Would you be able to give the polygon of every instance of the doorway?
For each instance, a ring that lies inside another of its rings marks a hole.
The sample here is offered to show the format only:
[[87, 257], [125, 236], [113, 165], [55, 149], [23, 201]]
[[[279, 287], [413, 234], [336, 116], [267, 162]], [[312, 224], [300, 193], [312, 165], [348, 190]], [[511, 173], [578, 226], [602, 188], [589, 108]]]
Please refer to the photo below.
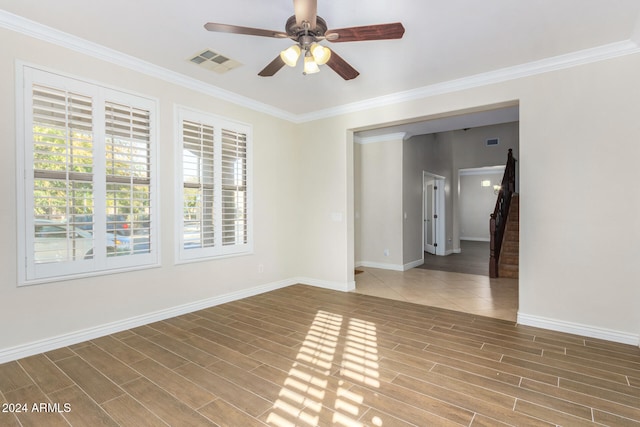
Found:
[[445, 226], [445, 190], [445, 178], [425, 171], [423, 171], [423, 251], [435, 255], [445, 255], [446, 243]]

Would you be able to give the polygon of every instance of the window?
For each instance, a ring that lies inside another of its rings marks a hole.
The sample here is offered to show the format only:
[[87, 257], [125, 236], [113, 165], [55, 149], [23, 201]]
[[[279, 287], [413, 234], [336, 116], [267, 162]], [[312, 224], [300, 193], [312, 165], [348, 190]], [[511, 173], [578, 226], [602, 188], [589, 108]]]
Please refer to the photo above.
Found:
[[154, 119], [156, 107], [155, 101], [24, 66], [22, 107], [24, 127], [18, 139], [20, 156], [19, 168], [24, 184], [20, 190], [21, 250], [21, 283], [30, 283], [78, 275], [94, 274], [152, 265], [157, 262], [155, 227]]
[[251, 252], [251, 224], [250, 220], [251, 204], [250, 188], [251, 162], [251, 128], [247, 125], [233, 122], [219, 117], [182, 108], [177, 109], [179, 135], [177, 141], [178, 160], [177, 169], [181, 178], [178, 191], [180, 199], [177, 204], [180, 210], [177, 214], [180, 222], [177, 228], [179, 244], [178, 260], [190, 260], [245, 253]]

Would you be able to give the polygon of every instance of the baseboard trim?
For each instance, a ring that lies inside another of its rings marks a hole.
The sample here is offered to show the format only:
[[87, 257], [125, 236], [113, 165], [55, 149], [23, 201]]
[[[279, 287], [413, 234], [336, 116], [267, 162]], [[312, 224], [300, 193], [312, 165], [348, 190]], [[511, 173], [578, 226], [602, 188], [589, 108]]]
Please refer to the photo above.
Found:
[[326, 281], [302, 277], [296, 277], [253, 287], [247, 289], [197, 301], [109, 323], [12, 347], [0, 349], [0, 364], [64, 347], [159, 321], [245, 298], [297, 284], [303, 284], [333, 290], [346, 292], [355, 290], [355, 280], [343, 283]]
[[397, 271], [404, 271], [404, 265], [400, 264], [383, 263], [366, 261], [359, 261], [357, 264], [358, 266], [374, 268], [390, 270]]
[[404, 264], [403, 267], [403, 271], [406, 271], [424, 264], [424, 258], [423, 258]]
[[340, 291], [345, 292], [349, 292], [355, 290], [355, 281], [343, 282], [337, 282], [327, 281], [315, 279], [304, 277], [296, 277], [298, 278], [291, 279], [294, 283], [299, 284], [303, 284], [326, 289]]
[[424, 264], [424, 258], [404, 264], [393, 264], [383, 263], [364, 261], [359, 261], [356, 263], [356, 267], [366, 267], [382, 269], [396, 271], [406, 271]]
[[0, 364], [41, 353], [119, 332], [151, 323], [211, 307], [278, 289], [298, 283], [295, 279], [288, 279], [257, 286], [247, 289], [197, 301], [109, 323], [20, 345], [3, 349], [0, 349]]
[[555, 331], [568, 333], [620, 343], [640, 346], [640, 335], [622, 332], [578, 323], [570, 322], [527, 314], [518, 312], [517, 319], [518, 323], [523, 325], [537, 327]]
[[[304, 277], [297, 277], [253, 287], [251, 288], [189, 303], [102, 325], [4, 349], [0, 349], [0, 364], [71, 345], [162, 320], [275, 290], [296, 284], [303, 284], [338, 291], [347, 292], [355, 290], [355, 281], [341, 282], [326, 281]], [[519, 312], [516, 319], [519, 324], [595, 338], [632, 345], [640, 346], [640, 335], [628, 333], [571, 322], [537, 316]], [[383, 264], [360, 262], [360, 266], [389, 269], [390, 264]]]

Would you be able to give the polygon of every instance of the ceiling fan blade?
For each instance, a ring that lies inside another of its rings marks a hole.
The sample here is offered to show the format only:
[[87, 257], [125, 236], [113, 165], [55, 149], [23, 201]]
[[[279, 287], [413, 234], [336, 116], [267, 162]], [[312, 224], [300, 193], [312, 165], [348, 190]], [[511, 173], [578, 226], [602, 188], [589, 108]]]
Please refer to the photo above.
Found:
[[285, 63], [281, 58], [279, 54], [273, 61], [266, 66], [263, 70], [258, 73], [258, 75], [264, 77], [268, 77], [272, 76], [282, 68], [285, 64]]
[[332, 30], [327, 31], [325, 36], [328, 41], [333, 42], [341, 42], [364, 41], [373, 40], [396, 39], [402, 38], [405, 30], [402, 24], [398, 22], [398, 23], [383, 24], [345, 28]]
[[303, 22], [305, 21], [309, 22], [310, 26], [309, 29], [313, 31], [316, 27], [317, 7], [317, 0], [293, 0], [294, 6], [294, 14], [296, 18], [296, 23], [298, 27], [303, 27]]
[[360, 73], [351, 66], [345, 60], [332, 50], [330, 58], [326, 64], [345, 80], [350, 80], [356, 78]]
[[277, 31], [267, 30], [233, 25], [216, 23], [211, 23], [211, 22], [204, 25], [204, 26], [207, 31], [228, 33], [249, 35], [266, 37], [283, 38], [287, 38], [289, 37], [286, 33]]

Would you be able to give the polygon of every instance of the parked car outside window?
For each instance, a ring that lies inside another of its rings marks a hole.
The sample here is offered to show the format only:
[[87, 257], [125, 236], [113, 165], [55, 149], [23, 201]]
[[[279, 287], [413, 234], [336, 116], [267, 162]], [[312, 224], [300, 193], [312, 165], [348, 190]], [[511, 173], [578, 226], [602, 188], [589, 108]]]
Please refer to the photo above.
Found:
[[[40, 263], [70, 261], [82, 259], [92, 259], [94, 250], [94, 241], [92, 233], [78, 227], [70, 226], [66, 223], [47, 220], [37, 220], [35, 224], [34, 237], [34, 258], [36, 263]], [[114, 255], [116, 252], [116, 246], [112, 237], [107, 237], [107, 255]]]

